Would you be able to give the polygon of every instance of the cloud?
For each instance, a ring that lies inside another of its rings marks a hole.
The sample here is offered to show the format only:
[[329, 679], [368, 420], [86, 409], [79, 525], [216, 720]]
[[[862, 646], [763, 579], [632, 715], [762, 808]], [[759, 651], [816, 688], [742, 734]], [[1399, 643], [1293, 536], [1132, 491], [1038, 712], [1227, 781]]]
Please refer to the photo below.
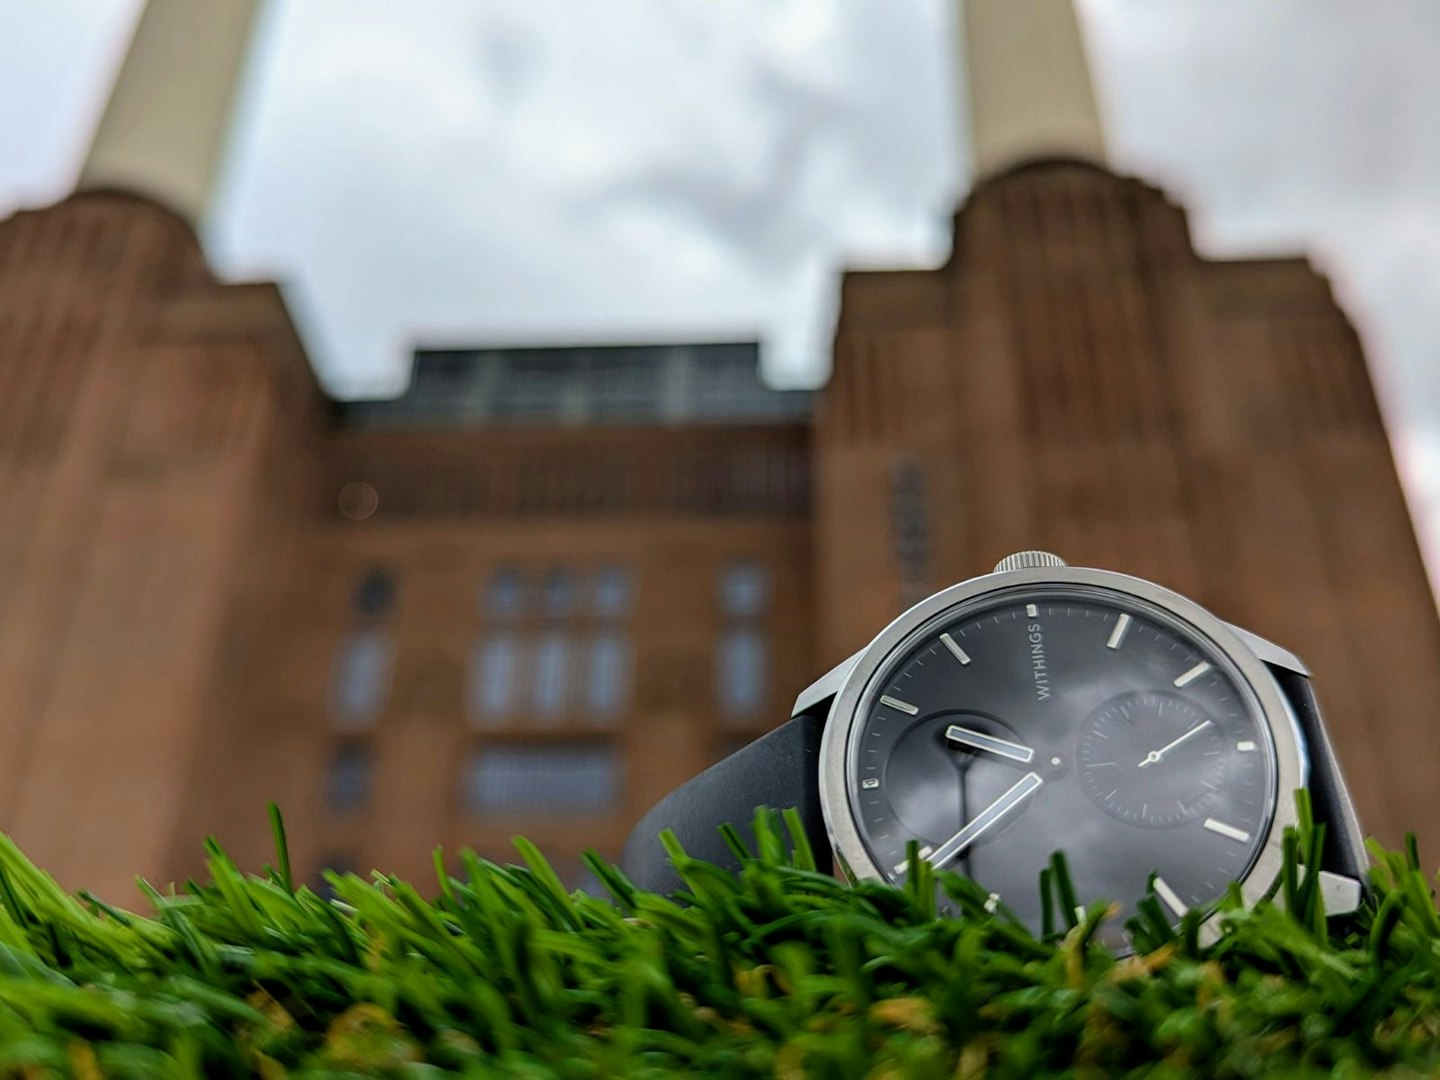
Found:
[[349, 0], [311, 0], [272, 8], [226, 187], [211, 234], [220, 262], [236, 277], [282, 272], [304, 293], [312, 348], [326, 383], [341, 394], [392, 392], [401, 386], [416, 339], [485, 342], [766, 336], [769, 373], [782, 383], [817, 382], [828, 368], [826, 316], [833, 315], [834, 271], [847, 260], [912, 265], [944, 257], [946, 219], [955, 188], [947, 3], [925, 0], [901, 12], [877, 0], [842, 7], [816, 0], [754, 0], [724, 5], [623, 0], [580, 6], [551, 1], [395, 5]]

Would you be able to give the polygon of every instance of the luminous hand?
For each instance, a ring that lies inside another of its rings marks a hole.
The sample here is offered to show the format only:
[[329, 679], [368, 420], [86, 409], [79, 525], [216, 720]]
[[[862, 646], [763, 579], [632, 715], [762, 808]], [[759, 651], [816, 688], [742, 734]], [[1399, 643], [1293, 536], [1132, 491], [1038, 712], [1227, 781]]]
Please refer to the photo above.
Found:
[[[1044, 782], [1041, 776], [1034, 772], [1029, 772], [1021, 779], [947, 841], [925, 857], [932, 865], [940, 866], [964, 852], [987, 832], [1017, 809], [1029, 795], [1041, 786]], [[905, 872], [908, 864], [903, 863], [895, 868], [897, 874]]]
[[1191, 738], [1210, 725], [1212, 721], [1208, 719], [1193, 727], [1167, 745], [1157, 750], [1150, 751], [1136, 766], [1142, 768], [1160, 762], [1164, 755]]
[[945, 737], [949, 742], [976, 750], [988, 752], [1024, 764], [1030, 763], [1034, 757], [1034, 750], [1026, 746], [967, 728], [952, 724], [945, 730]]

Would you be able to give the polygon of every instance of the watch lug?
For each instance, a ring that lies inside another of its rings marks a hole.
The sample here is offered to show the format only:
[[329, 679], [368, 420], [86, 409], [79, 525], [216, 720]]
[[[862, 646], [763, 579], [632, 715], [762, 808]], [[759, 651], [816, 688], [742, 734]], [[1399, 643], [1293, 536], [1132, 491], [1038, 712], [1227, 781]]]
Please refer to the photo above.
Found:
[[797, 698], [792, 709], [791, 718], [802, 714], [820, 711], [819, 707], [824, 705], [827, 712], [829, 702], [837, 693], [864, 650], [862, 649], [839, 663], [806, 688]]
[[1354, 878], [1322, 869], [1319, 873], [1319, 887], [1326, 915], [1339, 915], [1352, 913], [1360, 907], [1362, 893], [1362, 883]]
[[1270, 666], [1277, 667], [1308, 677], [1311, 673], [1307, 666], [1294, 654], [1288, 650], [1241, 627], [1228, 623], [1226, 624], [1259, 659]]

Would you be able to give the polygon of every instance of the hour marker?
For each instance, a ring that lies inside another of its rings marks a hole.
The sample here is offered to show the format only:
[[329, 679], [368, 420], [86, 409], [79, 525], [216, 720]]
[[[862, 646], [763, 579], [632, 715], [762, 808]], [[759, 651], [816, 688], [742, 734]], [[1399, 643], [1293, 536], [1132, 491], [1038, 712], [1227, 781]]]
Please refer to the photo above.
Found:
[[1238, 752], [1254, 752], [1256, 749], [1256, 743], [1252, 741], [1247, 740], [1238, 742], [1237, 741], [1236, 748]]
[[861, 785], [863, 789], [868, 790], [878, 789], [880, 785], [879, 779], [875, 778], [867, 778], [863, 780]]
[[1183, 687], [1187, 685], [1211, 669], [1211, 663], [1202, 661], [1190, 669], [1179, 676], [1173, 681], [1173, 685], [1178, 688]]
[[919, 710], [917, 706], [889, 696], [881, 696], [880, 703], [894, 709], [901, 711], [910, 715], [914, 715], [918, 714]]
[[939, 638], [945, 646], [962, 665], [967, 665], [971, 662], [971, 658], [958, 644], [950, 634], [946, 633], [942, 633]]
[[1114, 650], [1118, 649], [1122, 643], [1132, 622], [1132, 617], [1127, 613], [1121, 613], [1112, 632], [1107, 641], [1107, 648]]
[[1038, 616], [1038, 606], [1032, 603], [1026, 605], [1026, 612], [1027, 616], [1033, 618]]
[[1184, 916], [1190, 909], [1166, 882], [1157, 875], [1154, 880], [1154, 890], [1164, 903], [1178, 916]]
[[[918, 858], [922, 860], [927, 859], [933, 852], [933, 848], [927, 845], [919, 848], [917, 854]], [[907, 860], [899, 864], [894, 868], [897, 875], [906, 872], [909, 864]]]
[[1250, 833], [1212, 818], [1207, 818], [1203, 823], [1204, 828], [1231, 839], [1240, 842], [1248, 842], [1250, 838]]

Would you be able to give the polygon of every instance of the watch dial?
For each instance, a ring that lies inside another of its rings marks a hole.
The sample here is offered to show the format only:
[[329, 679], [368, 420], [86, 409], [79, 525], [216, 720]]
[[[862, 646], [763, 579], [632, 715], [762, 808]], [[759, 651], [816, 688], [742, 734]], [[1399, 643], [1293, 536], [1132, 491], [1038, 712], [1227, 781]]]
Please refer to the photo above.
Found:
[[1123, 922], [1156, 873], [1156, 891], [1175, 922], [1187, 909], [1212, 903], [1250, 868], [1266, 838], [1276, 801], [1276, 754], [1258, 703], [1232, 662], [1209, 640], [1173, 616], [1125, 594], [1090, 586], [1043, 586], [992, 594], [953, 610], [914, 634], [878, 673], [852, 732], [848, 762], [852, 809], [863, 841], [882, 873], [896, 882], [904, 877], [906, 844], [914, 838], [932, 864], [971, 876], [1038, 931], [1041, 923], [1038, 877], [1054, 851], [1064, 851], [1080, 901], [1114, 900], [1125, 910], [1103, 932], [1109, 945], [1123, 947]]

